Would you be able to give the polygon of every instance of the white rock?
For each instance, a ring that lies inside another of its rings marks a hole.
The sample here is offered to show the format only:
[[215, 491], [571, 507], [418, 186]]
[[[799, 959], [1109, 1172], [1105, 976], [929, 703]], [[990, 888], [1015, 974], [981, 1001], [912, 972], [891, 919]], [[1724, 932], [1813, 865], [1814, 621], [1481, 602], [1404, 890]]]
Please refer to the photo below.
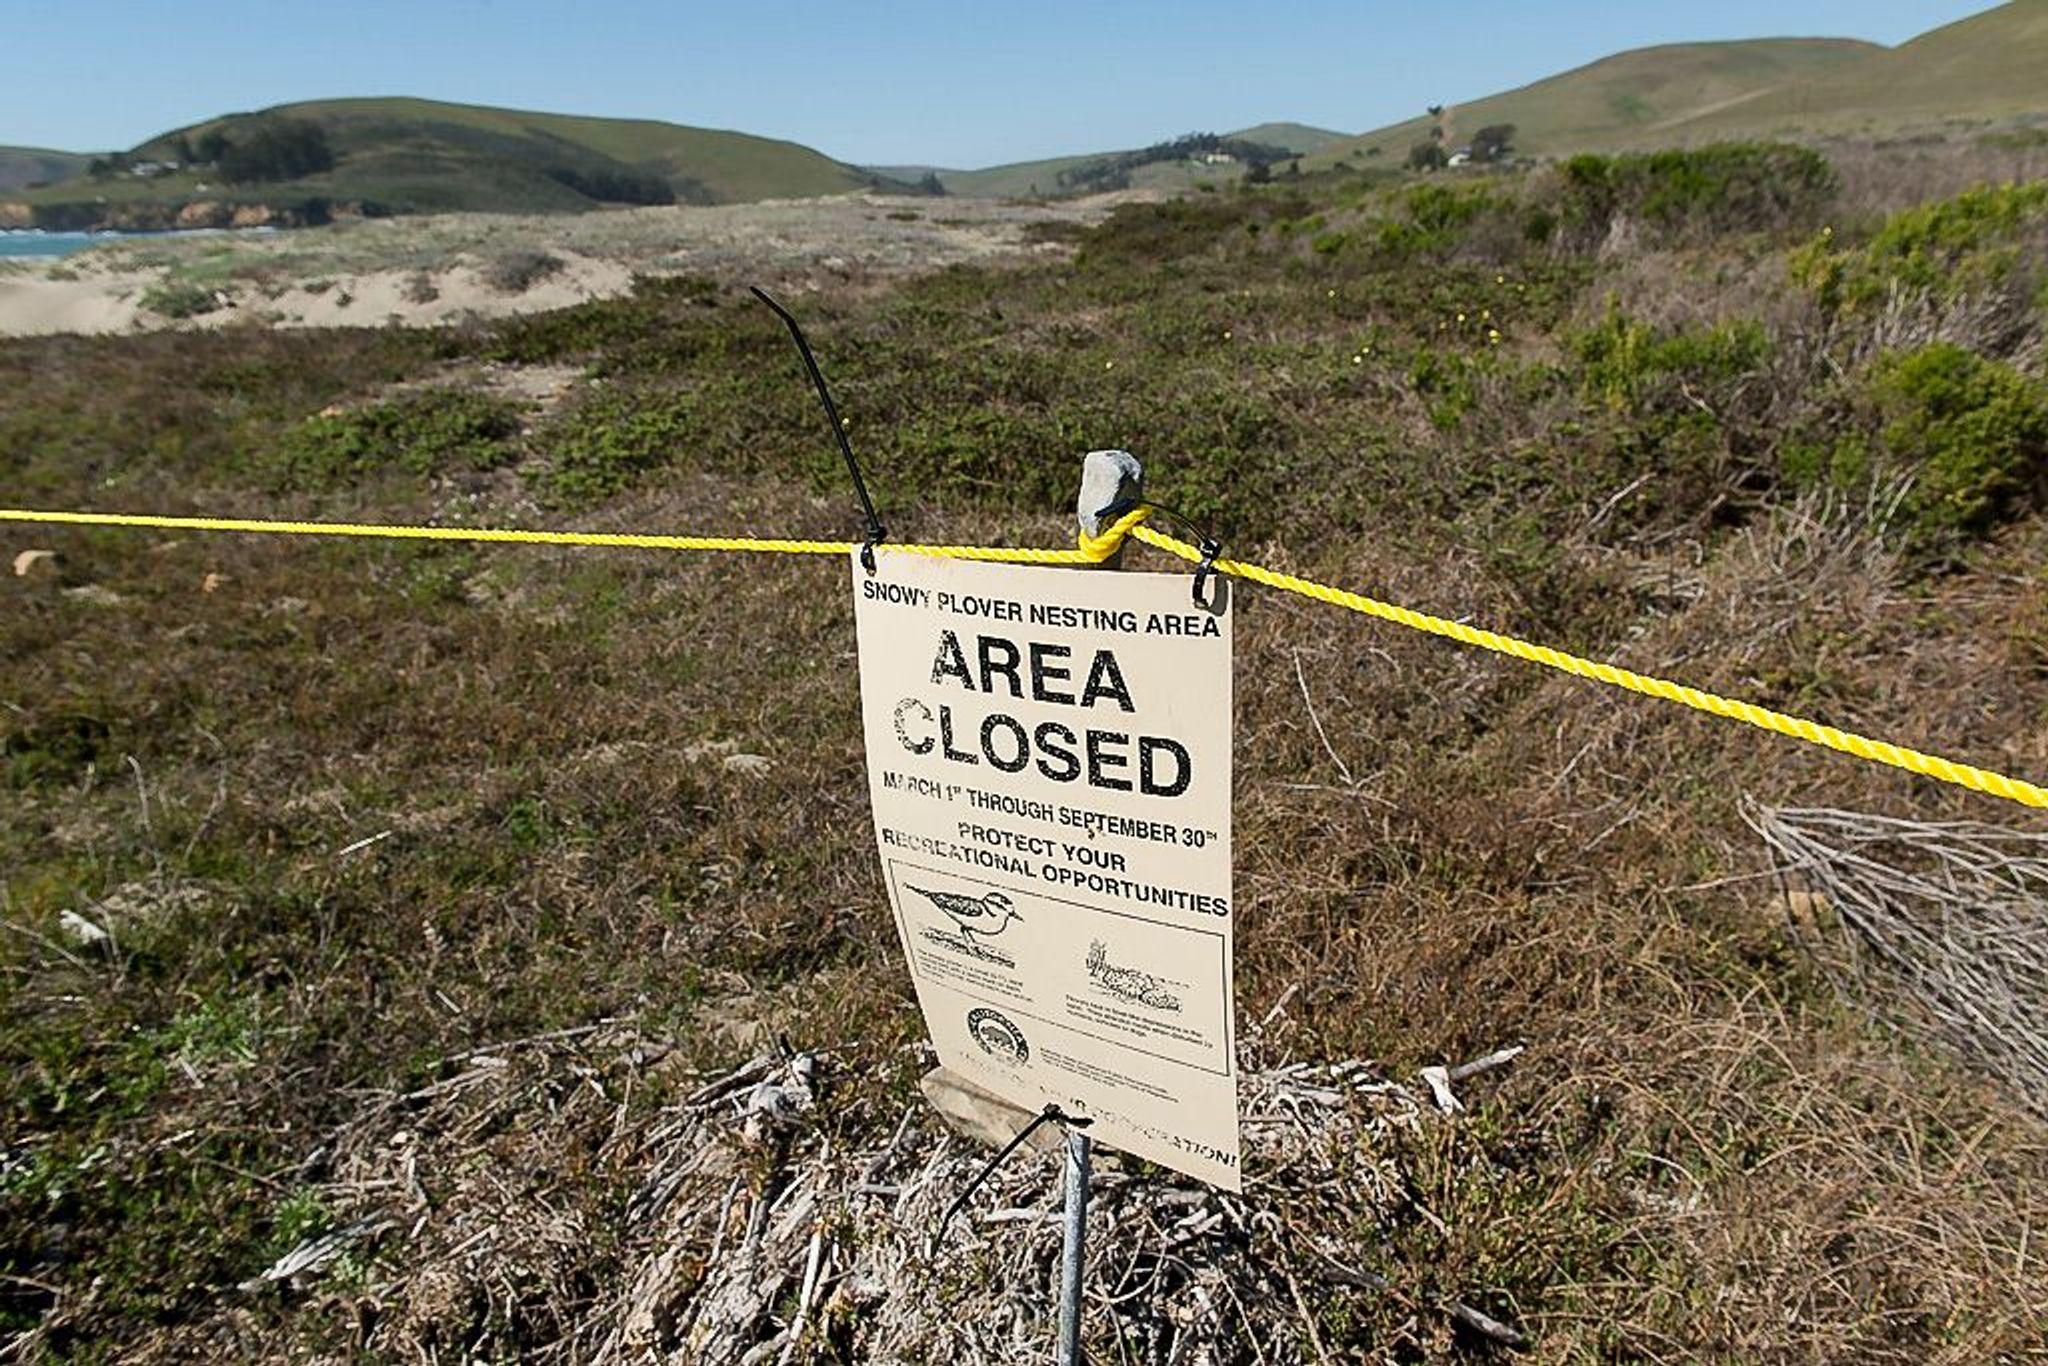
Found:
[[60, 928], [76, 943], [84, 946], [93, 947], [107, 943], [111, 937], [104, 928], [69, 909], [60, 911], [59, 920]]

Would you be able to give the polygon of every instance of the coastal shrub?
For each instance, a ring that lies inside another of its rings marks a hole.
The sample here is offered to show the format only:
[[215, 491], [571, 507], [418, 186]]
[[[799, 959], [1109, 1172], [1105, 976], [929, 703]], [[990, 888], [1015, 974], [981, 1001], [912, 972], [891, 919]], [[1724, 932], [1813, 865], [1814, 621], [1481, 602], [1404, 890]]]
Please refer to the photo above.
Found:
[[1388, 203], [1394, 214], [1380, 219], [1374, 228], [1374, 244], [1382, 254], [1398, 257], [1445, 253], [1461, 245], [1480, 220], [1497, 215], [1511, 207], [1509, 198], [1488, 184], [1446, 184], [1433, 181], [1413, 186], [1391, 197]]
[[1417, 349], [1408, 365], [1407, 376], [1410, 388], [1426, 403], [1431, 424], [1443, 432], [1456, 428], [1477, 402], [1481, 375], [1495, 368], [1491, 356], [1425, 346]]
[[527, 405], [487, 395], [442, 388], [410, 395], [387, 402], [341, 412], [322, 412], [286, 432], [269, 461], [273, 472], [287, 487], [329, 488], [374, 472], [390, 470], [429, 474], [461, 469], [486, 470], [515, 460]]
[[1567, 346], [1577, 363], [1581, 390], [1615, 411], [1641, 413], [1669, 405], [1689, 385], [1723, 386], [1752, 372], [1768, 358], [1771, 348], [1769, 337], [1757, 322], [1745, 320], [1708, 328], [1663, 333], [1612, 308], [1599, 325], [1566, 337]]
[[494, 256], [480, 269], [480, 277], [488, 287], [500, 293], [523, 294], [535, 284], [560, 272], [567, 265], [562, 259], [546, 252], [532, 249], [517, 249]]
[[543, 441], [552, 459], [546, 485], [561, 500], [574, 503], [593, 501], [629, 488], [647, 473], [667, 464], [688, 445], [697, 428], [695, 402], [689, 395], [652, 395], [609, 389], [581, 402], [565, 414]]
[[1828, 227], [1792, 256], [1793, 278], [1815, 293], [1825, 308], [1855, 310], [1877, 304], [1896, 289], [1915, 290], [1948, 300], [2010, 281], [2028, 235], [2048, 227], [2048, 184], [2035, 183], [1976, 188], [1950, 199], [1915, 206], [1893, 215], [1861, 246], [1843, 246]]
[[1774, 231], [1810, 223], [1832, 200], [1838, 185], [1832, 167], [1823, 155], [1805, 147], [1770, 143], [1727, 143], [1698, 148], [1610, 156], [1584, 154], [1570, 158], [1558, 169], [1550, 193], [1556, 198], [1555, 217], [1570, 229], [1577, 245], [1594, 245], [1604, 240], [1616, 220], [1625, 218], [1673, 237], [1691, 238], [1731, 232]]
[[1778, 461], [1781, 474], [1794, 488], [1830, 488], [1842, 492], [1856, 492], [1866, 488], [1873, 471], [1873, 455], [1870, 439], [1859, 430], [1828, 436], [1790, 438], [1779, 450]]
[[627, 297], [592, 301], [563, 308], [518, 315], [497, 323], [484, 340], [480, 354], [487, 360], [516, 364], [547, 364], [606, 352], [611, 370], [634, 368], [624, 363], [632, 353], [654, 348], [687, 354], [691, 338], [675, 336], [677, 319], [717, 307], [719, 285], [700, 276], [668, 276], [636, 276]]
[[1237, 193], [1118, 206], [1083, 242], [1078, 260], [1083, 266], [1117, 268], [1133, 264], [1171, 260], [1205, 253], [1227, 238], [1244, 241], [1249, 227], [1263, 227], [1307, 215], [1310, 205], [1296, 194]]
[[190, 281], [167, 280], [149, 287], [139, 300], [143, 309], [169, 319], [180, 320], [215, 312], [224, 306], [220, 296], [212, 288]]
[[2048, 487], [2048, 386], [2006, 365], [1950, 343], [1937, 343], [1884, 358], [1874, 370], [1870, 390], [1882, 423], [1881, 444], [1888, 459], [1916, 475], [1906, 504], [1921, 535], [1951, 532], [1978, 534], [2040, 503]]

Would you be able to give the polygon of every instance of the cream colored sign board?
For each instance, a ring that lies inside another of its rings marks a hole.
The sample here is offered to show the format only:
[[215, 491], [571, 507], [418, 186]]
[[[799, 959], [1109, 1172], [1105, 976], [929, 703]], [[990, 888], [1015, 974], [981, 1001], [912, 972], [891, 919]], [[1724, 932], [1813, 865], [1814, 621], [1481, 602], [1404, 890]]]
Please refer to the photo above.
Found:
[[1103, 1142], [1234, 1191], [1241, 1188], [1233, 1026], [1231, 836], [1232, 628], [1227, 587], [1215, 612], [1192, 602], [1190, 575], [1089, 572], [882, 554], [875, 574], [853, 563], [867, 768], [882, 868], [920, 1005], [942, 1064], [1035, 1113], [1050, 1101], [1096, 1122], [1089, 1132]]

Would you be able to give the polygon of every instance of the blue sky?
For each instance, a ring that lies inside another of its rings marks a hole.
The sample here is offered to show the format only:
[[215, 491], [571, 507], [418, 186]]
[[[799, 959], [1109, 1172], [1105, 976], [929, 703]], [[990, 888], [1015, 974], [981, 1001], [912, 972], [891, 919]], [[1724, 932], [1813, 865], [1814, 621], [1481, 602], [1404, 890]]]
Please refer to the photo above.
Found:
[[1409, 116], [1430, 102], [1463, 100], [1523, 83], [1625, 48], [1661, 42], [1793, 34], [1861, 37], [1890, 44], [1987, 7], [1983, 0], [1737, 0], [1684, 5], [1625, 0], [1439, 0], [1432, 4], [1361, 0], [1273, 5], [1176, 0], [1171, 3], [980, 5], [957, 3], [638, 3], [561, 0], [348, 0], [190, 0], [62, 6], [42, 0], [0, 0], [0, 143], [91, 150], [127, 147], [161, 131], [222, 112], [340, 94], [403, 94], [555, 111], [657, 118], [792, 138], [851, 162], [972, 166], [1145, 143], [1187, 131], [1220, 131], [1283, 118], [1358, 132]]

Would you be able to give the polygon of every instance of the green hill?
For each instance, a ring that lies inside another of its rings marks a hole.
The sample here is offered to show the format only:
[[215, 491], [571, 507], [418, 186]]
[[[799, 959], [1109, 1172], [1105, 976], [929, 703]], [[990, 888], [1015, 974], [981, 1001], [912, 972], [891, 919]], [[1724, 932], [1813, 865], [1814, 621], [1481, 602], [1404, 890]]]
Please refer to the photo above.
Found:
[[1298, 154], [1308, 154], [1350, 138], [1352, 134], [1291, 122], [1271, 122], [1243, 129], [1227, 134], [1229, 138], [1246, 142], [1281, 147]]
[[35, 184], [61, 181], [84, 173], [90, 159], [87, 155], [38, 148], [0, 147], [0, 192], [18, 190]]
[[[1625, 52], [1524, 87], [1449, 107], [1449, 143], [1455, 147], [1487, 124], [1515, 124], [1517, 151], [1536, 156], [1678, 144], [1733, 137], [1892, 133], [1950, 123], [2048, 114], [2048, 0], [2015, 0], [1923, 35], [1895, 48], [1842, 39], [1776, 39], [1663, 46]], [[1432, 119], [1422, 116], [1322, 148], [1304, 162], [1309, 168], [1405, 157], [1412, 146], [1429, 138]]]
[[[994, 166], [976, 170], [936, 170], [949, 194], [976, 197], [1063, 194], [1074, 175], [1128, 154], [1132, 151], [1105, 151]], [[1226, 140], [1281, 148], [1301, 155], [1346, 140], [1350, 135], [1297, 123], [1273, 122], [1222, 134]], [[1141, 166], [1129, 173], [1133, 187], [1182, 190], [1200, 182], [1236, 178], [1242, 166], [1200, 166], [1182, 160]]]
[[[663, 123], [529, 112], [402, 98], [310, 101], [217, 118], [161, 134], [126, 153], [129, 162], [181, 163], [178, 171], [148, 178], [125, 172], [95, 180], [79, 178], [18, 196], [43, 222], [92, 215], [95, 209], [140, 220], [198, 201], [232, 204], [354, 203], [393, 213], [452, 211], [578, 211], [609, 202], [737, 202], [838, 193], [873, 185], [875, 177], [797, 144], [739, 133]], [[218, 167], [197, 162], [211, 133], [241, 145], [281, 120], [309, 123], [320, 128], [333, 155], [332, 169], [285, 179], [224, 184]]]
[[[1844, 39], [1764, 39], [1747, 41], [1668, 45], [1625, 52], [1508, 92], [1449, 106], [1449, 145], [1457, 146], [1487, 124], [1512, 124], [1517, 128], [1516, 149], [1527, 154], [1548, 155], [1671, 139], [1669, 130], [1689, 119], [1754, 100], [1786, 84], [1815, 80], [1885, 51], [1876, 45]], [[1321, 149], [1303, 163], [1311, 168], [1375, 158], [1399, 161], [1416, 144], [1429, 139], [1432, 119], [1424, 115]]]
[[1894, 49], [1884, 49], [1809, 82], [1788, 83], [1738, 107], [1705, 111], [1673, 128], [1672, 133], [1689, 141], [1734, 134], [1887, 132], [1959, 121], [1992, 120], [2048, 113], [2048, 0], [2014, 0], [2010, 3], [1929, 32]]

